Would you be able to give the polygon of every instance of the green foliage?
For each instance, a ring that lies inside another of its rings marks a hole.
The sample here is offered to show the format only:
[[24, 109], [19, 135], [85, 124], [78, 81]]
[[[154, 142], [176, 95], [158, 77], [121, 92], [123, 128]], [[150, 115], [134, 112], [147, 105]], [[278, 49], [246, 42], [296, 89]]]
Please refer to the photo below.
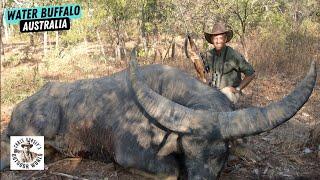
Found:
[[102, 6], [105, 11], [106, 9], [107, 14], [112, 17], [113, 23], [112, 21], [113, 26], [118, 26], [118, 23], [132, 19], [138, 17], [136, 16], [137, 8], [136, 10], [137, 5], [135, 1], [125, 0], [121, 0], [115, 1], [111, 0], [107, 0]]
[[72, 20], [71, 25], [72, 23], [71, 28], [70, 30], [63, 33], [62, 37], [62, 41], [68, 44], [75, 44], [84, 41], [84, 39], [91, 41], [93, 41], [97, 40], [96, 33], [95, 29], [99, 28], [105, 24], [105, 20], [107, 17], [107, 11], [103, 10], [98, 10], [99, 8], [99, 4], [95, 4], [89, 3], [88, 4], [82, 3], [82, 17], [79, 19]]
[[73, 21], [72, 27], [69, 31], [63, 32], [61, 38], [62, 42], [67, 44], [69, 45], [73, 45], [75, 44], [83, 41], [83, 36], [85, 36], [85, 31], [79, 27], [82, 26], [77, 21]]
[[158, 30], [164, 28], [162, 23], [164, 23], [169, 19], [167, 18], [171, 17], [174, 6], [173, 5], [170, 1], [166, 0], [142, 0], [141, 3], [141, 18], [143, 22], [142, 26], [144, 26], [145, 30], [149, 33], [150, 33], [154, 30]]
[[249, 32], [257, 28], [260, 24], [263, 18], [265, 12], [266, 4], [269, 2], [266, 0], [259, 1], [255, 0], [236, 0], [232, 1], [224, 0], [216, 1], [211, 7], [211, 12], [213, 16], [212, 23], [219, 21], [224, 21], [233, 27], [235, 34], [241, 37], [246, 36], [247, 32]]
[[147, 53], [144, 49], [139, 49], [137, 54], [139, 58], [140, 57], [146, 57]]

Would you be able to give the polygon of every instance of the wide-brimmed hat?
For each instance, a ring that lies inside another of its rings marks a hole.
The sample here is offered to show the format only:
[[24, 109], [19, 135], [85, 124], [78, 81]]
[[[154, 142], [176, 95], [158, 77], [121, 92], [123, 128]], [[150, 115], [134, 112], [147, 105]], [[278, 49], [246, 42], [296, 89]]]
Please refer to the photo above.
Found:
[[226, 34], [227, 40], [226, 42], [228, 42], [232, 39], [233, 35], [233, 31], [232, 31], [231, 27], [222, 22], [219, 22], [214, 24], [211, 32], [204, 32], [206, 40], [210, 43], [213, 44], [212, 40], [212, 36], [223, 34]]
[[34, 145], [30, 144], [30, 142], [24, 142], [26, 143], [22, 143], [21, 145], [22, 149], [24, 146], [29, 146], [30, 148]]

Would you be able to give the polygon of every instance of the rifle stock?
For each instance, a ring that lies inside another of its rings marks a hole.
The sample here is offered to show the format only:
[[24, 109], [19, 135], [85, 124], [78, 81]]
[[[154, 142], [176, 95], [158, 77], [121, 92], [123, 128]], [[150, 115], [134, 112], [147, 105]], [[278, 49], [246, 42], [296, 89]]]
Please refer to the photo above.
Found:
[[[185, 53], [188, 59], [189, 59], [193, 62], [196, 72], [197, 72], [197, 76], [201, 82], [202, 81], [203, 83], [207, 83], [207, 80], [205, 68], [204, 66], [202, 56], [201, 58], [200, 53], [195, 43], [192, 39], [190, 35], [187, 35], [185, 39], [185, 44], [184, 42], [185, 48]], [[190, 46], [190, 48], [188, 48], [188, 43]]]

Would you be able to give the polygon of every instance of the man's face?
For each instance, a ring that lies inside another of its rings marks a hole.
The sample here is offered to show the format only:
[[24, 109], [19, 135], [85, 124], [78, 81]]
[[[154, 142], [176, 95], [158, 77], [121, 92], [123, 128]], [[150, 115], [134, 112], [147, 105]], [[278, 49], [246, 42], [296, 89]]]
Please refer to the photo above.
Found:
[[215, 49], [219, 51], [220, 50], [224, 47], [225, 47], [227, 39], [226, 36], [226, 34], [219, 34], [221, 35], [216, 35], [212, 36], [212, 41], [215, 48]]
[[30, 146], [24, 146], [23, 148], [24, 152], [29, 152], [30, 150]]

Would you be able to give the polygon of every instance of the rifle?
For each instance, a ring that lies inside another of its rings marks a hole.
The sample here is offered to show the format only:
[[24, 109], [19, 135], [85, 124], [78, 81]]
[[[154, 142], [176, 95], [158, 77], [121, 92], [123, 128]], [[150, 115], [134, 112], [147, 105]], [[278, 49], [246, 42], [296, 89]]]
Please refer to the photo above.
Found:
[[[190, 35], [191, 34], [187, 34], [185, 39], [184, 46], [185, 53], [187, 58], [190, 59], [193, 63], [197, 73], [198, 78], [204, 83], [207, 83], [206, 70], [205, 66], [204, 65], [204, 61], [195, 43], [192, 39]], [[190, 45], [190, 51], [188, 51], [188, 42]]]

